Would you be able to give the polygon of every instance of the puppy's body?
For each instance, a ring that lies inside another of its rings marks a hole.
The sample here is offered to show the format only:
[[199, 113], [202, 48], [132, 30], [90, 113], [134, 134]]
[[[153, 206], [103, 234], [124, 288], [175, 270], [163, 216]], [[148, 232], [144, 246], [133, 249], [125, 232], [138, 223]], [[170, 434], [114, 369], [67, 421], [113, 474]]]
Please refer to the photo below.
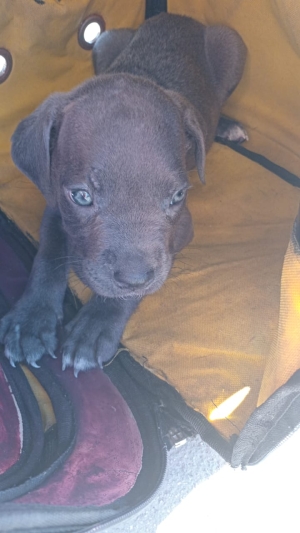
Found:
[[153, 81], [162, 88], [173, 91], [187, 99], [195, 108], [198, 118], [202, 117], [202, 127], [207, 151], [214, 139], [221, 108], [240, 80], [244, 67], [246, 56], [246, 49], [239, 35], [234, 31], [224, 26], [207, 27], [197, 21], [187, 17], [166, 14], [162, 14], [149, 20], [136, 31], [130, 30], [114, 30], [104, 33], [95, 45], [93, 53], [94, 65], [96, 74], [106, 73], [130, 73]]
[[[204, 180], [205, 154], [211, 145], [216, 133], [221, 107], [238, 82], [242, 74], [246, 53], [242, 40], [234, 31], [222, 26], [208, 28], [189, 18], [164, 14], [149, 20], [137, 30], [116, 30], [104, 33], [94, 46], [94, 66], [98, 76], [69, 93], [53, 95], [19, 125], [13, 137], [12, 154], [15, 163], [43, 192], [48, 204], [42, 224], [40, 246], [27, 289], [15, 308], [0, 323], [0, 340], [5, 343], [5, 353], [13, 364], [24, 359], [33, 365], [45, 353], [53, 354], [56, 347], [56, 325], [62, 314], [62, 306], [69, 268], [73, 268], [78, 275], [96, 294], [67, 328], [68, 336], [63, 347], [63, 366], [74, 365], [75, 373], [102, 364], [113, 356], [127, 321], [142, 297], [158, 289], [168, 276], [175, 254], [191, 240], [193, 234], [191, 218], [185, 204], [188, 181], [187, 170], [196, 164], [200, 178]], [[222, 135], [226, 137], [233, 127], [231, 122], [222, 125]]]

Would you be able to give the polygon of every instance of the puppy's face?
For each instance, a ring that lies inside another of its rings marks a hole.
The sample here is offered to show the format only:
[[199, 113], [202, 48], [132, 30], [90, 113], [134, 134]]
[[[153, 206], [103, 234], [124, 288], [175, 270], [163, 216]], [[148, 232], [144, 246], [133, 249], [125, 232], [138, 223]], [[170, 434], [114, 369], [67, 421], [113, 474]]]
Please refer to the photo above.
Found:
[[38, 186], [44, 195], [50, 208], [60, 212], [67, 241], [70, 266], [86, 284], [98, 294], [114, 298], [141, 297], [158, 289], [165, 280], [171, 268], [174, 255], [191, 240], [193, 233], [191, 218], [185, 204], [188, 187], [186, 161], [195, 161], [200, 179], [204, 180], [205, 139], [203, 135], [203, 119], [192, 105], [179, 94], [163, 89], [151, 81], [127, 74], [110, 74], [91, 79], [69, 93], [55, 93], [19, 124], [12, 138], [12, 157], [17, 167]]
[[95, 292], [104, 296], [116, 298], [140, 297], [157, 290], [164, 282], [171, 268], [174, 254], [192, 239], [192, 223], [185, 202], [189, 185], [185, 166], [186, 140], [180, 114], [170, 99], [157, 97], [153, 99], [139, 90], [135, 95], [122, 92], [112, 93], [101, 99], [95, 94], [83, 96], [66, 106], [51, 157], [51, 181], [56, 204], [60, 211], [68, 243], [68, 253], [71, 267], [83, 281]]

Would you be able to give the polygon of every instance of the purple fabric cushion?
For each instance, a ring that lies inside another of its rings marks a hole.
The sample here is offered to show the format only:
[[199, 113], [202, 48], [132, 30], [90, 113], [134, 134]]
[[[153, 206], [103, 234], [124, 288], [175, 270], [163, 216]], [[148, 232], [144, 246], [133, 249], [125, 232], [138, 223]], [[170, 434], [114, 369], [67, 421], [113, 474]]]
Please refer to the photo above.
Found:
[[[49, 357], [47, 363], [65, 388], [74, 404], [79, 429], [75, 449], [62, 468], [54, 474], [46, 484], [16, 501], [23, 503], [34, 503], [71, 506], [106, 505], [125, 495], [133, 486], [141, 468], [143, 448], [141, 436], [134, 418], [125, 401], [106, 375], [100, 369], [80, 374], [76, 379], [71, 368], [62, 373], [60, 360], [53, 360]], [[18, 459], [20, 451], [20, 433], [17, 412], [3, 375], [0, 374], [0, 437], [0, 470], [9, 466]], [[0, 238], [0, 288], [9, 303], [13, 304], [23, 292], [28, 276], [24, 266], [8, 245]]]
[[19, 416], [11, 391], [2, 370], [0, 366], [0, 474], [4, 473], [9, 468], [19, 459], [21, 448], [21, 420], [19, 420]]

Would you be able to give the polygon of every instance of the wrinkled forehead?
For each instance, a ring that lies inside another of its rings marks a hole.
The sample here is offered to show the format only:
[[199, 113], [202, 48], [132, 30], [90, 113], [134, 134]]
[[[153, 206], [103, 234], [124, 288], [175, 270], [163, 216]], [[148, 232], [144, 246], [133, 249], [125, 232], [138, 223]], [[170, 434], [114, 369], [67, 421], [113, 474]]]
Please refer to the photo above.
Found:
[[132, 170], [144, 169], [159, 165], [170, 167], [170, 171], [181, 165], [185, 154], [181, 153], [184, 135], [180, 116], [174, 104], [166, 98], [152, 99], [141, 90], [137, 94], [103, 94], [102, 98], [88, 95], [79, 99], [67, 106], [58, 139], [60, 150], [65, 162], [77, 168], [89, 164], [93, 166], [120, 167], [124, 171], [128, 167]]

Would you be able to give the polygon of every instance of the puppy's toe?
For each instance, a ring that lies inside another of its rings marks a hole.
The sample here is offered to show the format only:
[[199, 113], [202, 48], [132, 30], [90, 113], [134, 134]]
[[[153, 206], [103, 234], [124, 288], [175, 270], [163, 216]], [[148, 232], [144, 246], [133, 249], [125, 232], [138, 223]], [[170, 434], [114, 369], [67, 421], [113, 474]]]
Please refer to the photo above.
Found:
[[103, 335], [97, 339], [96, 346], [96, 356], [98, 363], [99, 367], [101, 368], [112, 359], [113, 359], [117, 351], [119, 343], [119, 338], [114, 338], [110, 336], [105, 336]]
[[110, 335], [103, 333], [101, 329], [91, 329], [88, 335], [86, 330], [84, 335], [79, 327], [78, 329], [73, 328], [73, 329], [65, 341], [62, 347], [63, 352], [62, 361], [62, 366], [63, 370], [69, 367], [74, 367], [74, 373], [77, 378], [79, 372], [90, 370], [94, 368], [103, 368], [104, 364], [113, 358], [117, 350], [119, 340], [114, 338]]
[[5, 345], [4, 353], [12, 364], [26, 361], [29, 365], [36, 366], [38, 360], [48, 353], [54, 357], [54, 353], [57, 345], [56, 328], [57, 319], [55, 312], [50, 308], [46, 308], [38, 309], [38, 305], [29, 305], [20, 301], [17, 307], [11, 311], [1, 320], [0, 327], [0, 342]]
[[5, 346], [4, 353], [7, 358], [12, 366], [15, 366], [15, 364], [20, 362], [24, 359], [24, 355], [20, 343], [20, 329], [18, 325], [17, 325], [7, 332], [4, 338]]
[[89, 343], [82, 343], [79, 341], [74, 341], [70, 337], [63, 346], [62, 369], [64, 370], [69, 367], [73, 366], [74, 370], [74, 375], [77, 377], [80, 371], [86, 371], [97, 367], [98, 365], [93, 348]]
[[226, 139], [236, 143], [240, 144], [249, 140], [249, 139], [248, 135], [244, 127], [240, 124], [236, 123], [237, 124], [232, 125], [232, 127], [227, 130]]
[[97, 362], [93, 355], [91, 352], [87, 358], [87, 350], [84, 350], [82, 354], [80, 349], [77, 350], [75, 356], [69, 352], [65, 350], [63, 353], [62, 362], [62, 366], [63, 372], [66, 368], [74, 366], [74, 374], [77, 378], [80, 371], [84, 372], [92, 369], [98, 366]]
[[249, 140], [249, 138], [246, 130], [240, 123], [225, 117], [221, 117], [218, 124], [216, 135], [216, 140], [220, 139], [230, 141], [239, 144]]
[[42, 341], [38, 338], [32, 335], [24, 335], [21, 340], [22, 351], [28, 364], [34, 366], [35, 366], [40, 359], [47, 353], [47, 349], [44, 345]]

